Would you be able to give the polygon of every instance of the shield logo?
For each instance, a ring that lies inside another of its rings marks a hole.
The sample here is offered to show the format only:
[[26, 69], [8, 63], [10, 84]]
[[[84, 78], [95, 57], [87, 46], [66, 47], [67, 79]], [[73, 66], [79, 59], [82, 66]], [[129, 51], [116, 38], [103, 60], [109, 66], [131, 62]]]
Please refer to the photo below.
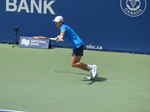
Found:
[[144, 12], [146, 9], [147, 4], [146, 0], [120, 0], [120, 6], [123, 12], [127, 15], [131, 17], [137, 17], [144, 13]]

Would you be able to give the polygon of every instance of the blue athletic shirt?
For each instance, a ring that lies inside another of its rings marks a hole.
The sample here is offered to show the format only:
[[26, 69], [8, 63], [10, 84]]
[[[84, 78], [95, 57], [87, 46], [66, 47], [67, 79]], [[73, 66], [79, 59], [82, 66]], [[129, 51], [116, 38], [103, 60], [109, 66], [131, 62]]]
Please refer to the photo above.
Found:
[[60, 31], [66, 31], [64, 37], [64, 38], [70, 42], [71, 44], [72, 42], [72, 47], [73, 49], [78, 48], [84, 44], [82, 40], [80, 38], [74, 31], [74, 30], [65, 24], [64, 24], [60, 27]]

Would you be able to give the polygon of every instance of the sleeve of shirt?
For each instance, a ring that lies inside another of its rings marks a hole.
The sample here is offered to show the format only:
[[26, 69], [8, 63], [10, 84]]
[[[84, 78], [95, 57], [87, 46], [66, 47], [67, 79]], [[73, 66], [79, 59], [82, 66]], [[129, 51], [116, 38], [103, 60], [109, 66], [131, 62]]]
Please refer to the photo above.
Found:
[[66, 31], [66, 27], [64, 26], [63, 25], [60, 29], [60, 31]]

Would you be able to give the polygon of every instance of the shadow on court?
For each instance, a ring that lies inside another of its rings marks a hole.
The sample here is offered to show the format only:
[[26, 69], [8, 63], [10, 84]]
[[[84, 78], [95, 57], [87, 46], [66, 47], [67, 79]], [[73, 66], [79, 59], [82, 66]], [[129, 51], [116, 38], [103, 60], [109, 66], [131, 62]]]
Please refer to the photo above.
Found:
[[[85, 78], [82, 80], [80, 81], [87, 81], [91, 83], [88, 83], [88, 85], [92, 85], [94, 83], [99, 82], [103, 82], [107, 80], [107, 78], [97, 77], [99, 76], [95, 77], [95, 78], [91, 80], [87, 80], [89, 79]], [[89, 76], [89, 74], [80, 73], [67, 71], [61, 70], [57, 70], [53, 72], [61, 73], [65, 73], [76, 74]]]
[[107, 80], [107, 78], [97, 77], [93, 78], [95, 79], [89, 80], [85, 78], [83, 78], [85, 79], [80, 81], [87, 81], [91, 83], [88, 83], [88, 85], [92, 85], [94, 83], [99, 82], [103, 82]]
[[61, 73], [65, 73], [76, 74], [83, 75], [87, 75], [88, 77], [89, 74], [80, 73], [67, 71], [63, 70], [57, 70], [53, 72]]

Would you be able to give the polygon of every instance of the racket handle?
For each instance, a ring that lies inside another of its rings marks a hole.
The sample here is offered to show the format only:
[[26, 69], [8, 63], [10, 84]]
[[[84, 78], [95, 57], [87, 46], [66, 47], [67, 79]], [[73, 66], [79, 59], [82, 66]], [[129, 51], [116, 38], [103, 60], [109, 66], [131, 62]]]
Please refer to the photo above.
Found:
[[56, 40], [56, 38], [48, 38], [51, 40]]

